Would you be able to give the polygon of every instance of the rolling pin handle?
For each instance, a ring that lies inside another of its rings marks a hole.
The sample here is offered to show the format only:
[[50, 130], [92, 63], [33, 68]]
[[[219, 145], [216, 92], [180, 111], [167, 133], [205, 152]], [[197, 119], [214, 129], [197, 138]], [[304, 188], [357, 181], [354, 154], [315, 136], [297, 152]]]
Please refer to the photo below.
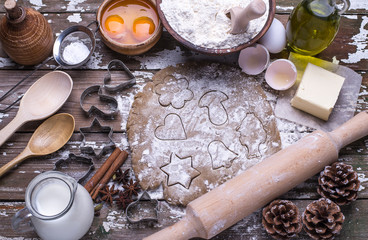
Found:
[[368, 110], [367, 110], [358, 114], [352, 118], [336, 129], [329, 133], [332, 138], [337, 145], [337, 148], [340, 149], [355, 141], [368, 135]]

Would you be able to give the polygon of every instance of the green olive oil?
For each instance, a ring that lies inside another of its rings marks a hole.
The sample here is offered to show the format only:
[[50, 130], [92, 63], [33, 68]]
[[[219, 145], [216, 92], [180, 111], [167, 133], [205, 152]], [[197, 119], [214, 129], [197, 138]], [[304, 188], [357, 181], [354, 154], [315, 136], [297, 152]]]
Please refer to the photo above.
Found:
[[319, 53], [329, 46], [329, 45], [333, 40], [337, 33], [339, 28], [340, 15], [337, 8], [335, 6], [335, 0], [304, 0], [294, 9], [289, 18], [286, 29], [287, 33], [288, 46], [295, 52], [305, 55], [315, 55]]

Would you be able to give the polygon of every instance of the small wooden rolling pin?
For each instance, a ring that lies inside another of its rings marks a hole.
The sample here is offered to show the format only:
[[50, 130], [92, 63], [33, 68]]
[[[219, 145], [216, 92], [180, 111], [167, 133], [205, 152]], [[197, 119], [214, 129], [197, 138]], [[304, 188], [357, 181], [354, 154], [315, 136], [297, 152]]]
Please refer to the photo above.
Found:
[[294, 144], [282, 150], [271, 156], [237, 176], [188, 204], [186, 210], [186, 215], [181, 221], [146, 238], [146, 240], [172, 240], [189, 239], [195, 237], [199, 237], [207, 239], [211, 238], [234, 224], [279, 196], [321, 171], [325, 166], [335, 162], [338, 158], [338, 153], [341, 148], [367, 135], [368, 135], [368, 112], [367, 110], [358, 114], [354, 117], [335, 130], [328, 133], [318, 130], [304, 137]]

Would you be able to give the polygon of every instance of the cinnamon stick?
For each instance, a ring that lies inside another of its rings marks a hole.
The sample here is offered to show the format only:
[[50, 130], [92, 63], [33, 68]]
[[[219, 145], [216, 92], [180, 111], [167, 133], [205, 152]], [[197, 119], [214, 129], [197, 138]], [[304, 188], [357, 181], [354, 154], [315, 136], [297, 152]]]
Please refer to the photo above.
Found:
[[109, 181], [113, 175], [122, 164], [124, 163], [128, 156], [128, 154], [126, 151], [122, 150], [116, 159], [112, 164], [100, 181], [90, 194], [91, 195], [93, 200], [95, 200], [99, 192]]
[[86, 190], [90, 193], [96, 186], [106, 173], [110, 167], [116, 159], [121, 152], [121, 151], [117, 146], [112, 153], [97, 171], [93, 176], [84, 186]]

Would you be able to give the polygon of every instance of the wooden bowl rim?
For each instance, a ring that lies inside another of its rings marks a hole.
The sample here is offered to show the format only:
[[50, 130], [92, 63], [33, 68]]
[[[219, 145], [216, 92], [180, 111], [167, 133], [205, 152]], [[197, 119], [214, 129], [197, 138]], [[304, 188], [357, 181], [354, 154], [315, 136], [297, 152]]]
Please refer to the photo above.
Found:
[[[162, 30], [162, 22], [159, 16], [159, 14], [158, 17], [158, 25], [155, 30], [153, 34], [149, 38], [144, 41], [140, 42], [136, 44], [124, 44], [117, 41], [116, 41], [107, 35], [102, 28], [100, 18], [101, 20], [103, 9], [111, 2], [116, 0], [104, 0], [100, 6], [99, 6], [96, 18], [97, 22], [98, 22], [100, 34], [102, 35], [103, 39], [107, 41], [111, 44], [119, 48], [132, 49], [140, 48], [157, 42], [157, 38], [161, 36]], [[157, 8], [157, 6], [155, 0], [142, 0], [145, 1], [149, 1], [156, 7], [157, 15], [158, 13]]]
[[275, 15], [276, 9], [276, 0], [269, 0], [269, 14], [265, 24], [261, 30], [257, 35], [247, 42], [231, 48], [216, 49], [214, 48], [207, 48], [195, 45], [182, 37], [171, 27], [166, 18], [160, 6], [163, 0], [156, 0], [156, 8], [160, 18], [163, 25], [166, 29], [175, 39], [188, 48], [201, 53], [212, 55], [223, 55], [228, 54], [239, 51], [245, 48], [250, 46], [258, 41], [267, 31], [271, 25]]

